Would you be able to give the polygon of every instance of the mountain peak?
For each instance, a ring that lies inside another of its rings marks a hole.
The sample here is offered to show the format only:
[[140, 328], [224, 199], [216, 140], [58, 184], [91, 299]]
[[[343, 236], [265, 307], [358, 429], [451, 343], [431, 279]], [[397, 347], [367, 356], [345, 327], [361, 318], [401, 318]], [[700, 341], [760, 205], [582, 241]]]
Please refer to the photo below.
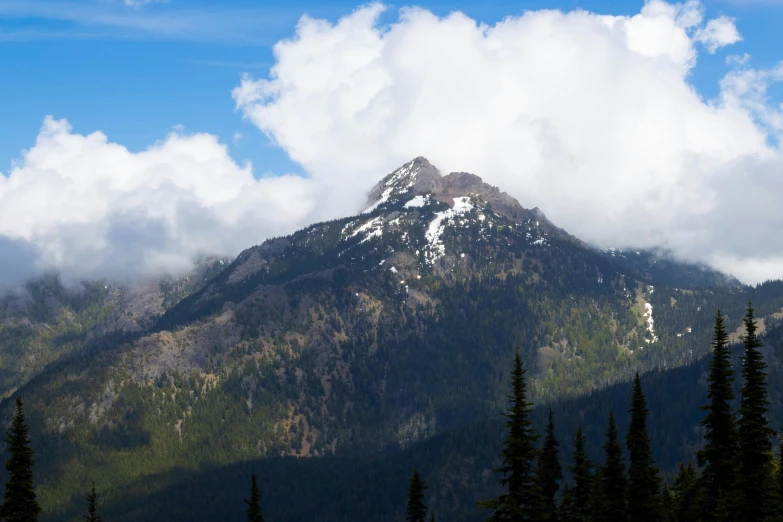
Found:
[[419, 156], [384, 177], [369, 193], [365, 213], [370, 213], [380, 206], [390, 201], [411, 199], [415, 197], [430, 194], [437, 200], [452, 206], [456, 198], [475, 198], [483, 204], [489, 204], [494, 212], [517, 222], [530, 219], [551, 225], [542, 212], [537, 208], [530, 210], [523, 208], [516, 199], [496, 187], [484, 182], [482, 178], [474, 174], [466, 172], [452, 172], [445, 176], [423, 156]]
[[437, 191], [442, 183], [442, 175], [439, 170], [430, 163], [426, 158], [419, 156], [386, 176], [372, 188], [368, 195], [367, 209], [362, 213], [370, 212], [393, 197], [398, 197], [408, 193], [413, 196]]

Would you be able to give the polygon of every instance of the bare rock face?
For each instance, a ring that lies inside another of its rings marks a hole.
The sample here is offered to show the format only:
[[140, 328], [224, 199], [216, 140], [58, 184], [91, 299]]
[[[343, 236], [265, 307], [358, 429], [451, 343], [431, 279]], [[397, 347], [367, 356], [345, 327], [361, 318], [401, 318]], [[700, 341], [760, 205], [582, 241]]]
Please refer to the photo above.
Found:
[[418, 157], [385, 177], [369, 191], [366, 212], [370, 212], [382, 204], [397, 199], [408, 200], [416, 196], [431, 194], [437, 200], [453, 206], [455, 197], [470, 197], [478, 199], [482, 204], [489, 204], [493, 212], [517, 222], [533, 219], [545, 227], [557, 230], [540, 209], [526, 209], [514, 198], [496, 187], [484, 182], [480, 176], [465, 172], [452, 172], [445, 176], [424, 157]]
[[443, 178], [439, 170], [435, 167], [425, 158], [418, 157], [385, 177], [371, 189], [368, 195], [367, 212], [372, 210], [379, 205], [392, 199], [407, 195], [415, 196], [430, 193], [438, 193], [442, 191]]

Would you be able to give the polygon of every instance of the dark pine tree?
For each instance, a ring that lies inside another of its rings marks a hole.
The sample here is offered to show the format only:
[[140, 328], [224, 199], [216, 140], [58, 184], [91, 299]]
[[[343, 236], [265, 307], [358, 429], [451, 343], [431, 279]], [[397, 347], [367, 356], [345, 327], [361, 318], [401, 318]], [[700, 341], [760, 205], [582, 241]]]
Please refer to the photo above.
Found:
[[653, 458], [650, 445], [650, 440], [646, 424], [646, 418], [649, 413], [646, 404], [646, 399], [642, 390], [639, 375], [637, 371], [634, 381], [630, 413], [631, 417], [629, 429], [626, 435], [626, 445], [629, 451], [628, 486], [628, 494], [627, 498], [629, 518], [635, 522], [657, 522], [660, 518], [660, 495], [659, 490], [660, 484], [659, 473]]
[[434, 512], [431, 512], [430, 518], [430, 522], [436, 522], [436, 521], [435, 517]]
[[572, 522], [576, 520], [577, 515], [575, 505], [575, 500], [569, 485], [566, 481], [563, 490], [563, 495], [559, 507], [558, 514], [560, 522]]
[[558, 522], [558, 511], [556, 501], [556, 496], [560, 487], [559, 481], [563, 478], [562, 469], [559, 457], [559, 443], [556, 437], [552, 410], [550, 407], [548, 421], [544, 443], [538, 459], [537, 470], [538, 482], [542, 498], [541, 510], [541, 520], [548, 522]]
[[501, 467], [494, 471], [504, 474], [500, 482], [506, 491], [495, 499], [480, 502], [479, 505], [493, 510], [492, 520], [526, 521], [538, 519], [538, 509], [540, 505], [540, 492], [537, 484], [535, 470], [538, 454], [536, 443], [538, 436], [532, 426], [530, 415], [532, 405], [527, 399], [525, 375], [518, 349], [517, 348], [511, 374], [512, 378], [512, 389], [508, 399], [510, 404], [504, 415], [506, 419], [505, 425], [509, 434], [503, 443]]
[[782, 431], [779, 437], [780, 441], [778, 452], [777, 478], [776, 489], [778, 504], [778, 519], [783, 522], [783, 433]]
[[598, 519], [602, 522], [623, 522], [627, 520], [626, 496], [627, 486], [626, 468], [622, 448], [618, 439], [618, 433], [614, 413], [610, 411], [606, 433], [605, 442], [603, 447], [605, 462], [601, 469], [602, 489], [602, 500], [599, 506], [599, 514]]
[[760, 351], [761, 343], [756, 334], [757, 328], [752, 306], [749, 304], [744, 322], [745, 328], [743, 365], [742, 369], [743, 385], [741, 389], [738, 428], [741, 493], [741, 506], [739, 511], [745, 522], [761, 522], [773, 514], [772, 497], [772, 438], [775, 432], [768, 426], [767, 414], [769, 405], [765, 370], [766, 366]]
[[593, 496], [593, 487], [591, 471], [592, 464], [586, 453], [586, 447], [587, 441], [581, 426], [578, 425], [574, 441], [572, 458], [572, 462], [569, 468], [573, 476], [574, 482], [574, 487], [569, 491], [573, 498], [573, 511], [572, 520], [577, 521], [588, 521], [591, 517], [591, 500]]
[[5, 441], [10, 455], [4, 466], [9, 473], [9, 479], [5, 486], [2, 508], [0, 506], [0, 519], [6, 522], [34, 522], [38, 520], [41, 509], [37, 501], [34, 486], [33, 468], [34, 464], [33, 453], [29, 436], [29, 429], [25, 422], [23, 398], [17, 396], [16, 403], [17, 410], [10, 428], [7, 432]]
[[699, 522], [698, 475], [691, 462], [686, 466], [681, 463], [674, 483], [675, 515], [677, 522]]
[[427, 507], [424, 501], [424, 492], [427, 488], [426, 482], [422, 480], [418, 471], [414, 470], [412, 475], [409, 479], [409, 486], [406, 510], [406, 522], [426, 522]]
[[264, 522], [263, 512], [261, 506], [261, 494], [257, 482], [256, 476], [253, 472], [251, 475], [251, 483], [250, 498], [244, 500], [247, 505], [246, 513], [248, 522]]
[[707, 414], [701, 423], [705, 431], [706, 446], [696, 454], [699, 466], [703, 466], [701, 481], [702, 517], [704, 521], [717, 521], [724, 515], [717, 510], [726, 508], [726, 501], [736, 498], [735, 478], [737, 467], [738, 444], [735, 417], [732, 407], [734, 396], [732, 385], [734, 378], [729, 347], [729, 339], [725, 328], [724, 319], [719, 309], [715, 319], [712, 359], [709, 366], [708, 387], [708, 404], [702, 408]]
[[661, 518], [662, 522], [677, 522], [673, 495], [668, 483], [664, 483], [664, 485], [661, 496], [661, 504], [662, 514]]
[[601, 522], [601, 518], [604, 507], [603, 469], [600, 465], [595, 465], [595, 471], [591, 478], [591, 483], [592, 487], [591, 491], [590, 500], [588, 506], [589, 520], [592, 522]]
[[90, 492], [86, 496], [87, 506], [87, 510], [88, 514], [83, 517], [87, 522], [102, 522], [101, 517], [97, 513], [97, 495], [94, 483], [91, 486]]

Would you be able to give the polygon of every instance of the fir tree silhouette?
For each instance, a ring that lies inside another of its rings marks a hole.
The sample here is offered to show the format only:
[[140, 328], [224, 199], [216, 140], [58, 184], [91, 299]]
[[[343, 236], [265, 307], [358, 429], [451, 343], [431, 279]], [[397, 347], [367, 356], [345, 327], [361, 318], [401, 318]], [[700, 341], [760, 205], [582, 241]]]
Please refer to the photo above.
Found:
[[97, 513], [97, 495], [94, 483], [92, 483], [90, 491], [86, 496], [87, 504], [87, 508], [88, 514], [83, 517], [87, 522], [102, 522], [101, 517]]
[[601, 469], [601, 478], [603, 485], [601, 502], [599, 506], [599, 519], [603, 522], [623, 522], [627, 520], [626, 499], [627, 483], [626, 468], [622, 448], [618, 439], [618, 433], [614, 413], [610, 411], [607, 426], [604, 445], [604, 463]]
[[520, 521], [537, 520], [541, 497], [537, 485], [535, 470], [538, 454], [536, 443], [538, 436], [533, 428], [530, 416], [532, 405], [527, 398], [525, 373], [517, 347], [515, 353], [514, 362], [511, 374], [512, 378], [512, 390], [508, 398], [510, 405], [505, 413], [508, 436], [503, 443], [501, 467], [494, 471], [504, 474], [500, 482], [506, 491], [495, 499], [480, 502], [479, 506], [494, 510], [491, 520], [509, 520]]
[[427, 507], [424, 501], [424, 492], [427, 488], [426, 482], [421, 479], [418, 470], [414, 470], [412, 475], [409, 479], [409, 486], [406, 510], [406, 522], [426, 522]]
[[0, 506], [0, 519], [6, 522], [36, 522], [41, 511], [34, 488], [33, 466], [34, 468], [33, 452], [29, 435], [29, 429], [25, 423], [24, 404], [21, 397], [16, 397], [16, 412], [10, 428], [7, 432], [5, 441], [10, 455], [4, 466], [9, 473], [9, 479], [5, 486], [2, 508]]
[[702, 494], [702, 512], [705, 522], [719, 520], [722, 515], [716, 511], [727, 496], [733, 499], [736, 495], [735, 483], [738, 449], [736, 423], [732, 405], [735, 397], [732, 386], [734, 374], [732, 369], [728, 335], [726, 331], [724, 318], [718, 309], [715, 320], [712, 358], [709, 365], [708, 386], [708, 404], [701, 408], [708, 413], [701, 423], [704, 428], [705, 447], [697, 453], [697, 463], [703, 467], [701, 480]]
[[745, 522], [762, 522], [773, 514], [771, 481], [772, 475], [772, 438], [775, 432], [769, 427], [767, 417], [769, 403], [766, 379], [766, 365], [760, 351], [762, 345], [756, 334], [757, 330], [752, 304], [749, 304], [744, 321], [745, 330], [743, 364], [742, 370], [743, 384], [740, 393], [740, 402], [738, 428], [741, 492], [741, 506], [740, 511]]
[[568, 469], [572, 473], [574, 482], [574, 487], [569, 491], [573, 498], [572, 512], [572, 520], [587, 522], [590, 518], [591, 499], [593, 494], [593, 487], [591, 471], [592, 464], [586, 453], [586, 437], [580, 424], [577, 428], [575, 436], [572, 457], [572, 463]]
[[251, 483], [250, 498], [244, 500], [247, 505], [246, 513], [248, 522], [264, 522], [263, 512], [261, 506], [261, 494], [257, 482], [255, 473], [251, 473]]
[[541, 520], [547, 522], [558, 522], [558, 512], [555, 498], [560, 487], [559, 481], [563, 478], [562, 469], [559, 458], [559, 443], [555, 434], [555, 427], [552, 409], [550, 408], [544, 443], [538, 459], [537, 470], [537, 478], [541, 493]]
[[649, 413], [646, 404], [646, 400], [642, 389], [639, 375], [637, 371], [634, 381], [630, 413], [631, 420], [628, 432], [626, 436], [626, 445], [629, 451], [628, 486], [628, 508], [629, 518], [635, 522], [657, 522], [660, 517], [660, 496], [659, 489], [660, 483], [659, 474], [652, 455], [650, 439], [647, 429], [646, 418]]

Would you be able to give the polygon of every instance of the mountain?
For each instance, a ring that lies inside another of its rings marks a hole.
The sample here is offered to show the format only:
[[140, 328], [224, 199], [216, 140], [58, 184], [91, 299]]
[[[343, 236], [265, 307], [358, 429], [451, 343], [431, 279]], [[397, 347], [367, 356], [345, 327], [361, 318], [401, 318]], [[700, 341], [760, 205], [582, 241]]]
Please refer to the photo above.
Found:
[[113, 345], [148, 331], [166, 310], [216, 275], [229, 260], [213, 257], [206, 257], [198, 261], [191, 272], [179, 278], [166, 277], [159, 280], [130, 285], [119, 285], [101, 281], [89, 281], [64, 285], [54, 273], [26, 283], [23, 288], [0, 294], [0, 397], [6, 398], [20, 386], [61, 359], [94, 347]]
[[[492, 483], [491, 464], [478, 457], [497, 454], [490, 445], [476, 453], [475, 440], [501, 440], [496, 414], [503, 406], [508, 386], [508, 365], [518, 345], [531, 372], [531, 395], [538, 404], [568, 404], [571, 417], [606, 390], [620, 389], [637, 369], [647, 372], [692, 367], [708, 350], [714, 309], [722, 307], [732, 329], [738, 328], [744, 305], [752, 298], [760, 316], [772, 326], [783, 308], [783, 283], [773, 282], [753, 289], [705, 267], [679, 263], [658, 252], [601, 251], [555, 227], [539, 209], [526, 210], [513, 198], [468, 172], [443, 175], [424, 158], [417, 158], [383, 178], [371, 191], [364, 213], [318, 224], [245, 250], [234, 261], [212, 260], [185, 278], [114, 290], [109, 285], [87, 284], [78, 292], [51, 280], [10, 308], [0, 333], [0, 356], [10, 379], [2, 409], [9, 417], [11, 393], [25, 395], [36, 452], [40, 497], [51, 520], [75, 520], [82, 492], [95, 479], [119, 513], [133, 513], [134, 520], [157, 520], [154, 507], [188, 513], [186, 484], [205, 483], [251, 461], [276, 470], [278, 502], [307, 497], [313, 507], [304, 518], [330, 520], [340, 513], [339, 501], [356, 488], [336, 493], [324, 484], [350, 469], [377, 474], [380, 466], [397, 466], [402, 455], [430, 455], [443, 436], [452, 441], [443, 454], [469, 464], [436, 466], [438, 487], [448, 485], [439, 506], [456, 515], [473, 501], [465, 492]], [[292, 490], [303, 473], [318, 483], [306, 497]], [[660, 453], [678, 453], [683, 437], [658, 446]], [[130, 509], [123, 499], [143, 497], [159, 499]], [[41, 353], [46, 362], [31, 364], [29, 353]]]

